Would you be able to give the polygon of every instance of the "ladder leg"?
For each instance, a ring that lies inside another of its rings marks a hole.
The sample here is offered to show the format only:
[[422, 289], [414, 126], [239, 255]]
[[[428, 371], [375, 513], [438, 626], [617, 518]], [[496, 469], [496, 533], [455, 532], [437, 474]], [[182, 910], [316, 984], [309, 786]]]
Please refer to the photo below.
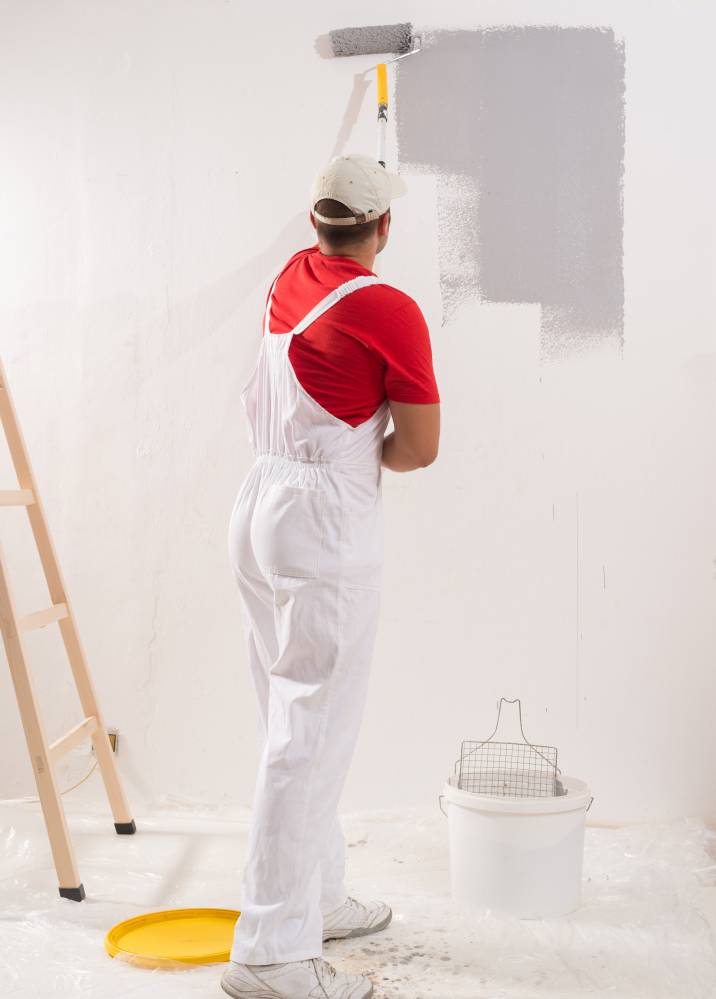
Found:
[[64, 583], [23, 438], [2, 366], [0, 362], [0, 419], [3, 424], [20, 487], [32, 491], [34, 502], [27, 507], [27, 513], [45, 575], [53, 605], [64, 604], [67, 609], [67, 616], [59, 622], [62, 636], [80, 700], [86, 717], [93, 716], [97, 719], [97, 728], [91, 737], [117, 832], [121, 834], [133, 833], [136, 829], [121, 782], [104, 721], [100, 711], [93, 683], [75, 624], [73, 612], [65, 592]]
[[48, 833], [52, 855], [58, 878], [60, 895], [78, 901], [84, 899], [85, 893], [76, 864], [63, 807], [49, 759], [47, 746], [29, 671], [22, 638], [17, 626], [17, 620], [2, 551], [0, 547], [0, 622], [2, 634], [42, 809]]
[[118, 834], [133, 834], [137, 829], [131, 814], [130, 807], [121, 783], [115, 757], [100, 710], [80, 639], [74, 624], [72, 613], [68, 606], [69, 616], [60, 622], [60, 629], [70, 663], [78, 693], [85, 715], [97, 717], [98, 727], [91, 737], [110, 807], [113, 814], [115, 829]]

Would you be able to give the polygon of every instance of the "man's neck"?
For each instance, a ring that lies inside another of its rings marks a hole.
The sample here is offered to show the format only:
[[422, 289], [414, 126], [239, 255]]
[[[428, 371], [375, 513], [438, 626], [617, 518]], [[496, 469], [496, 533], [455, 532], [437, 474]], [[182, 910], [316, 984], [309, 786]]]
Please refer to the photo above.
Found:
[[350, 259], [355, 261], [372, 273], [376, 254], [370, 247], [360, 248], [347, 248], [340, 252], [328, 250], [319, 244], [319, 250], [323, 255], [331, 257], [341, 257]]

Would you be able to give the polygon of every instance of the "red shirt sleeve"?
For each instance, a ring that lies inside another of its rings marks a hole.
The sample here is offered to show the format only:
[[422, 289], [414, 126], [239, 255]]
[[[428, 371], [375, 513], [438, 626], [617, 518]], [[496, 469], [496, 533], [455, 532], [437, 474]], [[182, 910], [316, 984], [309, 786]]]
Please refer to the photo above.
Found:
[[414, 300], [406, 296], [406, 302], [393, 313], [385, 323], [384, 334], [380, 340], [379, 349], [385, 361], [384, 382], [387, 399], [398, 402], [416, 404], [440, 403], [440, 399], [433, 367], [432, 351], [428, 327], [419, 306]]
[[281, 269], [268, 284], [264, 302], [264, 307], [261, 316], [261, 328], [263, 336], [263, 322], [268, 305], [269, 299], [274, 283], [278, 284], [278, 279], [288, 270], [289, 266], [301, 256], [309, 252], [312, 248], [300, 250], [293, 254]]

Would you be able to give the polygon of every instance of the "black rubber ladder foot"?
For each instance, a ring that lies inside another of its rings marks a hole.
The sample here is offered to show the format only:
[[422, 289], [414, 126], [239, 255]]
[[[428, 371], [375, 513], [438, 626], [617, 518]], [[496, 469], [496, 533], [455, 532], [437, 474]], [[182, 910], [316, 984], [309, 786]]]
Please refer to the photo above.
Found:
[[123, 823], [114, 823], [117, 834], [126, 835], [134, 834], [136, 831], [136, 825], [134, 819], [129, 822]]
[[76, 902], [80, 902], [85, 899], [86, 896], [84, 887], [81, 882], [78, 887], [74, 887], [66, 888], [60, 887], [59, 892], [60, 896]]

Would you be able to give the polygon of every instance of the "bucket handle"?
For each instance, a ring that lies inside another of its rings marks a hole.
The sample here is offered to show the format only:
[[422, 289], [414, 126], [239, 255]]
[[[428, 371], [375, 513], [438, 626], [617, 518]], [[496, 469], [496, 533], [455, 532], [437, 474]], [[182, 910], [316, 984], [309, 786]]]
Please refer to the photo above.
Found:
[[592, 796], [591, 795], [589, 804], [587, 807], [586, 812], [588, 812], [589, 811], [594, 800], [594, 796]]

